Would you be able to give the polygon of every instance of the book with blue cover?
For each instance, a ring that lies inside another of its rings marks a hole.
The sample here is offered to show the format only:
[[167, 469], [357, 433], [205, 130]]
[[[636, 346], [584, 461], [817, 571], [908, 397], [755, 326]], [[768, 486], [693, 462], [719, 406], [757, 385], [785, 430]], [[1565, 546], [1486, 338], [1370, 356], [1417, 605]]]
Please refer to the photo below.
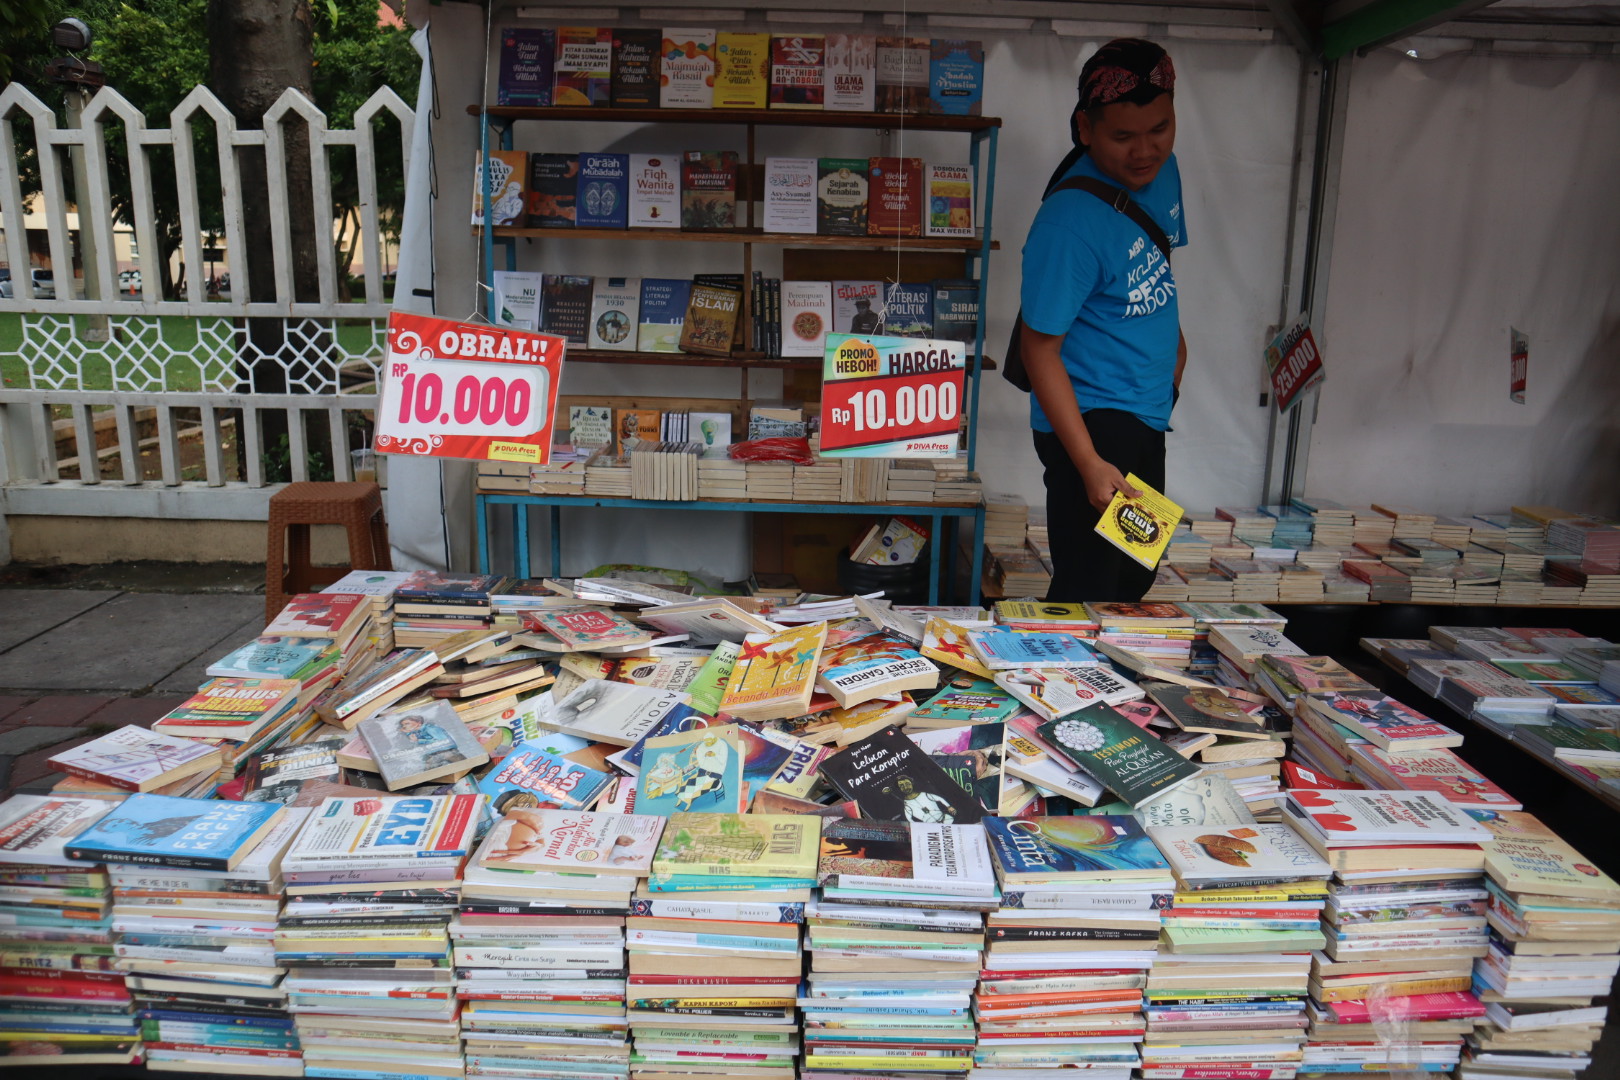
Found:
[[1000, 627], [969, 630], [968, 637], [970, 644], [982, 663], [992, 670], [1038, 667], [1064, 667], [1096, 664], [1100, 662], [1096, 653], [1072, 635], [1056, 633], [1022, 632]]
[[1013, 819], [994, 817], [984, 819], [988, 842], [1001, 882], [1074, 882], [1104, 879], [1112, 881], [1169, 879], [1171, 868], [1133, 815], [1092, 815], [1088, 816], [1055, 816]]
[[649, 278], [642, 279], [638, 325], [637, 348], [643, 352], [679, 352], [679, 344], [693, 282], [689, 279]]
[[181, 869], [234, 870], [286, 811], [277, 804], [197, 799], [143, 793], [132, 795], [109, 814], [67, 843], [64, 854], [74, 861], [166, 866]]
[[586, 740], [559, 732], [547, 732], [539, 737], [519, 744], [478, 782], [478, 790], [491, 798], [492, 813], [498, 816], [513, 808], [554, 806], [563, 810], [582, 810], [592, 805], [612, 780], [611, 775], [570, 758], [591, 746]]
[[981, 115], [984, 73], [984, 49], [980, 41], [935, 39], [930, 42], [928, 113], [949, 115]]
[[205, 674], [214, 677], [305, 680], [338, 660], [341, 654], [329, 642], [322, 639], [294, 638], [268, 635], [260, 637], [228, 654], [208, 667]]
[[992, 682], [972, 675], [964, 675], [950, 680], [940, 691], [907, 717], [908, 728], [916, 721], [934, 721], [940, 724], [984, 724], [1001, 722], [1023, 707], [1019, 701]]
[[584, 153], [579, 156], [578, 183], [575, 206], [575, 225], [580, 228], [588, 227], [622, 229], [627, 228], [629, 205], [629, 158], [627, 154], [607, 153]]
[[884, 298], [886, 313], [884, 333], [894, 336], [926, 339], [933, 337], [933, 287], [928, 283], [914, 283], [894, 282], [885, 285]]

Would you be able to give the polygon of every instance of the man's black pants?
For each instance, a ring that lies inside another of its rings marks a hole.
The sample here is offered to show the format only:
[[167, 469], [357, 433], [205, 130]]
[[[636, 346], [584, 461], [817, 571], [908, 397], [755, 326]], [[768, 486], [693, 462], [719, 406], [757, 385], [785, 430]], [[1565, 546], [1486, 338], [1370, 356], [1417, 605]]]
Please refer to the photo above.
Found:
[[[1094, 531], [1101, 515], [1089, 502], [1083, 480], [1056, 434], [1034, 431], [1035, 449], [1045, 469], [1048, 528], [1053, 575], [1046, 599], [1057, 604], [1090, 601], [1134, 602], [1140, 600], [1154, 580], [1154, 571], [1141, 566]], [[1123, 474], [1133, 474], [1159, 491], [1164, 490], [1165, 462], [1165, 432], [1151, 428], [1129, 412], [1094, 408], [1082, 416], [1097, 452]]]

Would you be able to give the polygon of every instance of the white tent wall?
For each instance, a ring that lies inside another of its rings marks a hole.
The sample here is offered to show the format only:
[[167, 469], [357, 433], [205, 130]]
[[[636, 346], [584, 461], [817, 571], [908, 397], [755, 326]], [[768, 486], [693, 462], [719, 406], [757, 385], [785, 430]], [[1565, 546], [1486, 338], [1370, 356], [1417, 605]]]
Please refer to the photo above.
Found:
[[[1609, 515], [1620, 511], [1620, 198], [1620, 129], [1613, 121], [1613, 103], [1620, 98], [1620, 65], [1611, 60], [1466, 55], [1420, 63], [1382, 49], [1356, 61], [1351, 75], [1343, 173], [1321, 341], [1328, 373], [1312, 438], [1305, 490], [1352, 504], [1385, 499], [1447, 513], [1491, 511], [1526, 501]], [[1528, 400], [1515, 405], [1508, 396], [1510, 325], [1529, 335]]]
[[[1260, 496], [1269, 416], [1257, 403], [1261, 385], [1259, 356], [1268, 326], [1277, 321], [1285, 260], [1300, 60], [1286, 43], [1214, 42], [1164, 38], [1178, 66], [1178, 150], [1185, 186], [1191, 245], [1177, 253], [1176, 275], [1192, 360], [1170, 442], [1169, 491], [1190, 507], [1253, 502]], [[986, 350], [1001, 357], [1018, 307], [1019, 252], [1047, 176], [1068, 148], [1067, 123], [1084, 58], [1115, 31], [1091, 39], [1046, 33], [981, 33], [934, 28], [931, 33], [980, 37], [986, 47], [986, 113], [1002, 116], [993, 230], [1002, 247], [991, 259]], [[433, 128], [438, 192], [435, 220], [440, 316], [461, 317], [471, 310], [480, 249], [468, 224], [478, 123], [463, 110], [483, 95], [486, 69], [493, 98], [494, 58], [486, 60], [484, 12], [474, 7], [449, 4], [430, 9], [441, 113]], [[574, 574], [607, 561], [687, 568], [732, 581], [749, 571], [749, 532], [743, 515], [670, 511], [650, 519], [638, 511], [564, 511], [563, 573]], [[682, 276], [740, 269], [738, 251], [725, 245], [557, 241], [517, 243], [518, 270], [603, 275]], [[989, 372], [981, 398], [978, 465], [989, 489], [1019, 492], [1034, 506], [1045, 505], [1040, 468], [1030, 444], [1026, 396]], [[721, 129], [614, 124], [606, 109], [601, 124], [519, 124], [514, 148], [658, 152], [741, 144]], [[757, 154], [852, 155], [895, 153], [938, 161], [967, 160], [965, 137], [902, 131], [884, 141], [865, 132], [784, 128], [759, 130]], [[562, 393], [736, 397], [741, 389], [737, 371], [580, 364], [567, 368]], [[471, 513], [449, 506], [456, 566], [476, 560]], [[537, 512], [530, 535], [534, 572], [550, 569], [546, 517]], [[495, 566], [510, 566], [511, 533], [502, 512], [491, 532]], [[768, 399], [781, 392], [778, 375], [754, 374], [750, 395]], [[779, 270], [779, 250], [755, 248], [755, 265], [769, 275]], [[505, 268], [504, 252], [497, 246], [495, 266]]]

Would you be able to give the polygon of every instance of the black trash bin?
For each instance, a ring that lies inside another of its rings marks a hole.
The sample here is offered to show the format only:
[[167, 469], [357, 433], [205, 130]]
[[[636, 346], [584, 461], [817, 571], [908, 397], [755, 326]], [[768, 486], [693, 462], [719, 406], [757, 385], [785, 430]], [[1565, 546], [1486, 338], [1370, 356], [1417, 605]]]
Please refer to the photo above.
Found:
[[885, 598], [897, 604], [923, 604], [927, 602], [929, 583], [929, 563], [928, 550], [926, 544], [913, 563], [896, 565], [858, 563], [845, 558], [840, 561], [838, 569], [838, 583], [841, 591], [848, 594], [868, 594], [882, 590]]

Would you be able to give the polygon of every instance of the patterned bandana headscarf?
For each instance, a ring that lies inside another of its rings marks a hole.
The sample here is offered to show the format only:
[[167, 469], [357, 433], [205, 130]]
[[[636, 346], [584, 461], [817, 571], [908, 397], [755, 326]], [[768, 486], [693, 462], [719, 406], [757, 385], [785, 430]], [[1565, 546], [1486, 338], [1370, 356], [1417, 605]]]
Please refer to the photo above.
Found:
[[1077, 108], [1087, 110], [1108, 105], [1124, 98], [1143, 85], [1150, 85], [1168, 91], [1174, 90], [1175, 74], [1172, 62], [1165, 50], [1155, 43], [1141, 39], [1123, 38], [1105, 43], [1085, 64], [1079, 79]]

